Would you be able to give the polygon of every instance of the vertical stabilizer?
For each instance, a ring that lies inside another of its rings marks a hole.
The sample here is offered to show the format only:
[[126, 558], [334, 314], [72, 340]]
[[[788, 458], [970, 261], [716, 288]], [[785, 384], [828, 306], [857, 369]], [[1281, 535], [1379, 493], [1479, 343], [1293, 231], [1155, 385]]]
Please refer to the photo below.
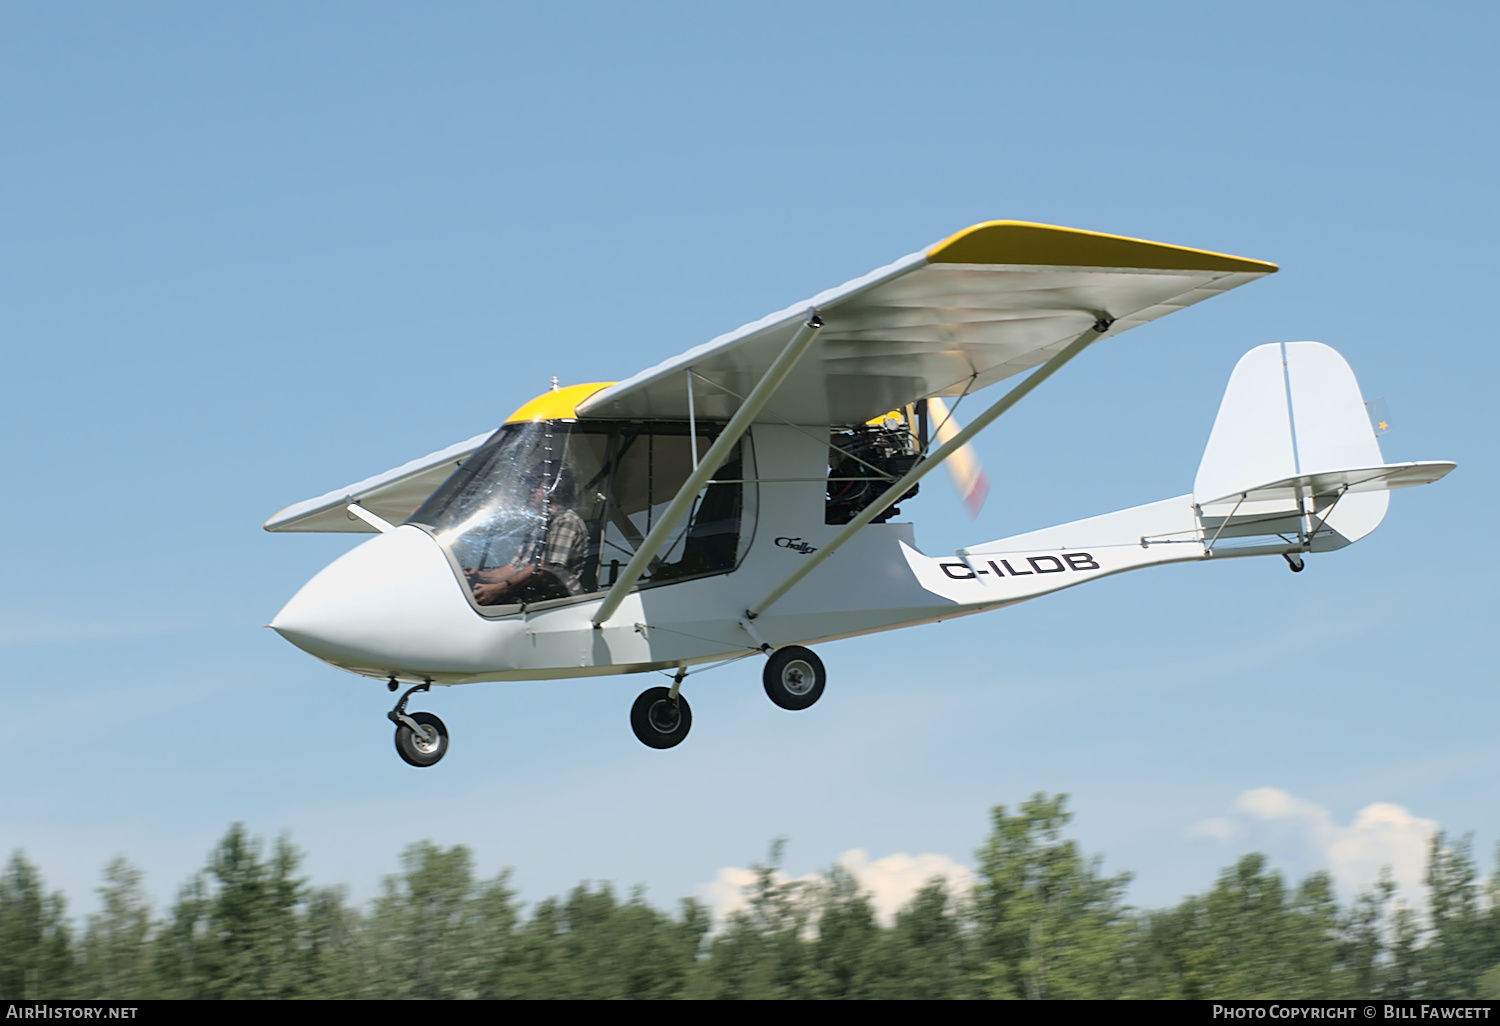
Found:
[[[1229, 516], [1224, 500], [1269, 482], [1347, 469], [1382, 466], [1384, 461], [1352, 369], [1337, 351], [1321, 343], [1307, 341], [1261, 345], [1245, 354], [1233, 371], [1195, 479], [1194, 498], [1206, 515]], [[1385, 490], [1344, 494], [1330, 511], [1324, 524], [1348, 544], [1373, 531], [1383, 519], [1389, 500]], [[1298, 514], [1297, 504], [1289, 500], [1261, 500], [1239, 508], [1239, 515]]]

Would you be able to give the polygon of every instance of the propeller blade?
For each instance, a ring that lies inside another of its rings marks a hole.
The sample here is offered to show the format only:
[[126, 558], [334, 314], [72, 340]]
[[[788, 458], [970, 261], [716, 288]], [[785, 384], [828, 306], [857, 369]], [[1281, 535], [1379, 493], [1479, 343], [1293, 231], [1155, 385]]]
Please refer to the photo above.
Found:
[[[987, 496], [989, 488], [988, 477], [971, 444], [965, 444], [945, 462], [955, 489], [973, 517], [977, 518]], [[939, 445], [945, 444], [959, 432], [960, 426], [951, 416], [946, 405], [941, 399], [935, 397], [927, 400], [929, 416], [936, 425], [936, 435]]]

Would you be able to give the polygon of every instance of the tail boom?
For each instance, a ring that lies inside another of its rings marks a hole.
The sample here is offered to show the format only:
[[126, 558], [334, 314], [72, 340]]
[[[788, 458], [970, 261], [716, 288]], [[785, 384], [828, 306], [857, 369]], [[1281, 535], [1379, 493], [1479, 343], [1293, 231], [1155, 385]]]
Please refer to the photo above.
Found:
[[1302, 554], [1340, 549], [1374, 531], [1385, 515], [1390, 490], [1434, 482], [1454, 468], [1451, 462], [1385, 463], [1352, 370], [1336, 350], [1316, 342], [1265, 344], [1246, 353], [1233, 372], [1190, 494], [962, 549], [949, 559], [930, 559], [910, 550], [907, 559], [925, 589], [964, 605], [1001, 606], [1124, 571], [1177, 562], [1257, 555], [1283, 555], [1298, 570]]

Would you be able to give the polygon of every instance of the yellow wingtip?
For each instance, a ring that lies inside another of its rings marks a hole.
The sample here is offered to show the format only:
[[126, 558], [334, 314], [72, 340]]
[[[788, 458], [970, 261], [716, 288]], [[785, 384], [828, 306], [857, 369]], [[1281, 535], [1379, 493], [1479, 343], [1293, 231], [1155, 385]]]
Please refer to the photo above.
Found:
[[1023, 221], [999, 220], [972, 225], [929, 248], [926, 254], [930, 263], [1008, 264], [1086, 267], [1117, 267], [1159, 270], [1194, 270], [1270, 274], [1280, 269], [1275, 264], [1209, 251], [1077, 229]]

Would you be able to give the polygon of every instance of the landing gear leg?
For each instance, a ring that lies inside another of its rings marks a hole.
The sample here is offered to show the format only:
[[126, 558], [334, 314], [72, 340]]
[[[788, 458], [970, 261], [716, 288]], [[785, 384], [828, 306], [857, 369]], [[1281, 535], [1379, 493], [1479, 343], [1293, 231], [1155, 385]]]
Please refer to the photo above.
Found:
[[435, 765], [447, 752], [449, 736], [443, 721], [434, 714], [423, 712], [407, 713], [405, 707], [410, 695], [431, 689], [430, 680], [406, 690], [387, 717], [396, 725], [395, 746], [399, 756], [410, 765], [420, 767]]

